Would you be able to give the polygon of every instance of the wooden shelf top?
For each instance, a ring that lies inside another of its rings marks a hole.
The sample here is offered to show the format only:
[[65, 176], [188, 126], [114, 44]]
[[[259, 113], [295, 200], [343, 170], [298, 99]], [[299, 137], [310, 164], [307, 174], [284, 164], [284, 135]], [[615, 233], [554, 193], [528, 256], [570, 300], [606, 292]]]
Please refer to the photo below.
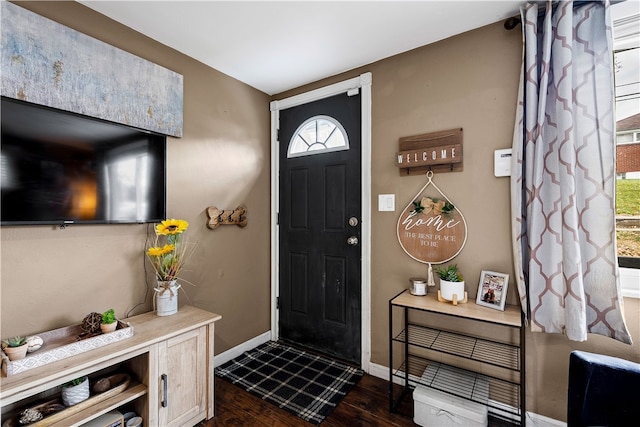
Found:
[[497, 310], [490, 308], [478, 305], [474, 301], [470, 300], [466, 303], [459, 303], [455, 306], [449, 302], [441, 302], [437, 300], [437, 296], [433, 293], [422, 296], [415, 296], [406, 290], [391, 300], [391, 304], [395, 306], [404, 307], [442, 314], [455, 316], [510, 326], [515, 327], [521, 327], [521, 312], [519, 307], [514, 305], [506, 305], [504, 311]]

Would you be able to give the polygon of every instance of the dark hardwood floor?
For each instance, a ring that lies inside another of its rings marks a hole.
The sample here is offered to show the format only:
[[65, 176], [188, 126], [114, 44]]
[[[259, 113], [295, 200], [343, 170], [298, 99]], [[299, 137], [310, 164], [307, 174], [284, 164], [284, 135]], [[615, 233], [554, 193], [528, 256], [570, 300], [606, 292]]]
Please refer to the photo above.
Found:
[[[412, 419], [412, 410], [411, 405], [402, 405], [399, 413], [389, 413], [388, 382], [366, 374], [322, 423], [320, 427], [357, 426], [383, 427], [392, 426], [415, 426]], [[200, 423], [199, 427], [246, 426], [283, 426], [294, 427], [301, 426], [308, 427], [314, 425], [290, 413], [260, 399], [220, 378], [215, 377], [215, 417], [211, 420]]]
[[[388, 386], [387, 381], [366, 374], [322, 423], [320, 427], [354, 427], [365, 426], [369, 427], [416, 426], [413, 420], [413, 403], [411, 394], [407, 395], [399, 407], [397, 412], [389, 413]], [[222, 379], [215, 377], [215, 418], [201, 423], [197, 427], [257, 427], [268, 426], [307, 427], [315, 425], [260, 399]], [[510, 423], [494, 419], [489, 417], [489, 427], [512, 427]], [[395, 386], [394, 395], [398, 396], [401, 390], [400, 386]]]

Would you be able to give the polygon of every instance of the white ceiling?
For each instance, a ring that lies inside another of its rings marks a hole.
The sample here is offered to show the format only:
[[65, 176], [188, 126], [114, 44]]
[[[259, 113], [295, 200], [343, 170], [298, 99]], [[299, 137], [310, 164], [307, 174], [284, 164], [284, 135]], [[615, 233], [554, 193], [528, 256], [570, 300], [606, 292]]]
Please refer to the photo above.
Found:
[[508, 0], [500, 1], [473, 0], [407, 1], [204, 1], [109, 1], [77, 0], [83, 4], [157, 41], [264, 92], [272, 95], [440, 40], [520, 14], [519, 8], [525, 1]]

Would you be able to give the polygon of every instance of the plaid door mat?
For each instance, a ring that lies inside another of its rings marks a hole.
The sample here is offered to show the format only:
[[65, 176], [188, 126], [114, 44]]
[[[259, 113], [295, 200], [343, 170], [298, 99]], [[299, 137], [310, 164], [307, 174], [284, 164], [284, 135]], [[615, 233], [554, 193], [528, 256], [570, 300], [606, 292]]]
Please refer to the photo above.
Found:
[[362, 370], [307, 352], [278, 343], [270, 341], [230, 361], [215, 369], [216, 375], [273, 404], [294, 414], [307, 421], [320, 424], [364, 374]]

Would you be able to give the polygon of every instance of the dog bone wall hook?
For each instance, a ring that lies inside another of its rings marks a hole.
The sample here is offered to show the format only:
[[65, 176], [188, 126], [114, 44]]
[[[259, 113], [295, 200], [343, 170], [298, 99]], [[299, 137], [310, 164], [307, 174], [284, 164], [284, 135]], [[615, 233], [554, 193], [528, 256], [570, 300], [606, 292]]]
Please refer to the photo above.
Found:
[[225, 210], [219, 209], [215, 206], [209, 207], [206, 210], [208, 218], [207, 227], [211, 229], [215, 229], [220, 225], [237, 225], [244, 228], [247, 224], [247, 215], [246, 217], [247, 210], [245, 206], [241, 205], [234, 209], [230, 210]]

